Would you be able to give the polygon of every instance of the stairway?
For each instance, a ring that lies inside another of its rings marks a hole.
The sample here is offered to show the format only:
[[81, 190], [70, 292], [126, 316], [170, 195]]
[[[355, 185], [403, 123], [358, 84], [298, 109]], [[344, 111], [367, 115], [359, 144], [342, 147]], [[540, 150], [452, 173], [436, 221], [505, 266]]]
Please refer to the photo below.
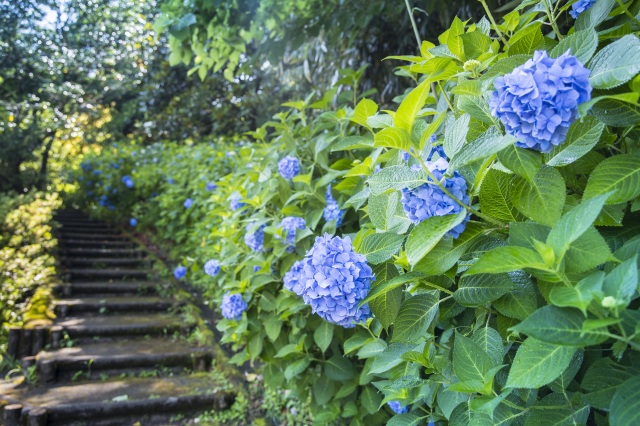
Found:
[[221, 386], [206, 372], [215, 356], [211, 348], [200, 347], [187, 338], [195, 326], [180, 314], [181, 303], [169, 296], [171, 285], [154, 279], [150, 261], [142, 250], [119, 232], [78, 212], [68, 211], [58, 213], [55, 220], [61, 224], [59, 239], [60, 270], [65, 282], [57, 287], [58, 298], [55, 302], [56, 320], [50, 330], [49, 345], [34, 357], [39, 386], [0, 386], [1, 399], [6, 399], [13, 404], [5, 407], [4, 420], [7, 426], [22, 424], [37, 425], [132, 425], [138, 421], [141, 425], [177, 424], [202, 411], [227, 409], [236, 398], [231, 392], [217, 391]]

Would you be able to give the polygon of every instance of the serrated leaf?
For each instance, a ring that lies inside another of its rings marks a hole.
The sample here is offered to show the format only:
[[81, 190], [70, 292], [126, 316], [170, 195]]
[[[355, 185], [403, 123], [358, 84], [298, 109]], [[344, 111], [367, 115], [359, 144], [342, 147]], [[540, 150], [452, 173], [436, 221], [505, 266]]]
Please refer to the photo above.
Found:
[[287, 366], [284, 372], [284, 375], [287, 381], [288, 381], [305, 371], [310, 364], [311, 359], [307, 357], [300, 359], [293, 362]]
[[399, 165], [386, 167], [379, 172], [370, 177], [367, 182], [370, 184], [372, 195], [378, 195], [390, 190], [412, 189], [426, 182], [426, 176], [422, 170], [413, 170], [407, 166]]
[[377, 374], [384, 373], [404, 362], [401, 357], [405, 353], [413, 349], [414, 345], [399, 343], [391, 343], [386, 349], [376, 356], [370, 370], [370, 374]]
[[500, 135], [495, 127], [491, 127], [489, 130], [473, 141], [463, 146], [455, 155], [451, 157], [450, 166], [450, 170], [457, 170], [463, 166], [467, 165], [496, 153], [504, 149], [513, 144], [516, 140], [512, 135]]
[[406, 217], [400, 201], [401, 197], [400, 192], [396, 191], [392, 192], [375, 195], [370, 195], [368, 203], [368, 212], [372, 222], [378, 231], [386, 231], [398, 233], [404, 233], [411, 226], [412, 222]]
[[535, 176], [532, 182], [528, 182], [525, 178], [516, 178], [511, 193], [513, 203], [516, 208], [527, 217], [543, 224], [551, 226], [560, 218], [563, 210], [566, 194], [565, 182], [559, 172], [555, 169], [544, 165]]
[[371, 311], [380, 322], [385, 329], [388, 329], [394, 322], [400, 310], [403, 296], [403, 290], [400, 288], [396, 288], [386, 292], [370, 301], [369, 304]]
[[410, 142], [411, 138], [410, 134], [404, 129], [394, 127], [391, 127], [380, 130], [374, 137], [374, 146], [392, 148], [403, 150], [409, 152], [411, 148]]
[[571, 55], [575, 56], [582, 64], [586, 64], [591, 58], [595, 52], [598, 44], [598, 37], [596, 31], [592, 28], [582, 30], [578, 31], [562, 39], [551, 52], [551, 57], [556, 58], [562, 55], [568, 50], [570, 50]]
[[367, 99], [362, 99], [355, 107], [353, 116], [350, 120], [364, 127], [368, 128], [370, 127], [367, 122], [368, 118], [376, 114], [378, 110], [378, 105], [374, 101]]
[[586, 372], [580, 386], [587, 392], [583, 397], [585, 401], [596, 408], [608, 410], [614, 394], [619, 386], [632, 376], [630, 373], [612, 360], [608, 358], [600, 358], [593, 363]]
[[514, 285], [511, 291], [492, 302], [492, 306], [503, 315], [512, 318], [523, 320], [533, 313], [537, 308], [537, 295], [534, 287], [528, 275], [523, 273], [517, 274], [511, 273], [510, 277]]
[[545, 155], [547, 165], [557, 167], [565, 166], [572, 163], [586, 154], [597, 144], [604, 128], [604, 124], [593, 117], [588, 116], [582, 121], [578, 121], [572, 124], [568, 131], [566, 139], [564, 143], [556, 147], [550, 152]]
[[539, 388], [555, 380], [568, 366], [577, 348], [548, 344], [529, 337], [523, 343], [518, 350], [510, 370], [506, 385], [506, 387], [523, 388]]
[[452, 124], [447, 126], [445, 130], [445, 136], [443, 146], [445, 153], [448, 158], [453, 158], [462, 147], [464, 145], [469, 128], [469, 122], [471, 117], [467, 114], [465, 114], [460, 117]]
[[627, 380], [619, 386], [615, 393], [611, 402], [609, 419], [611, 426], [623, 426], [640, 424], [640, 376], [636, 376]]
[[625, 302], [628, 304], [638, 289], [638, 269], [637, 264], [638, 254], [626, 260], [617, 266], [605, 277], [602, 289], [605, 296], [613, 296], [616, 300]]
[[349, 150], [360, 149], [368, 149], [373, 148], [374, 144], [374, 140], [370, 137], [360, 136], [350, 136], [339, 140], [330, 147], [332, 152]]
[[605, 20], [616, 3], [616, 0], [599, 0], [589, 8], [579, 15], [576, 21], [576, 30], [582, 30], [594, 28]]
[[404, 236], [393, 233], [377, 233], [375, 234], [367, 235], [363, 240], [358, 252], [366, 256], [367, 260], [370, 264], [379, 264], [389, 259], [398, 252], [404, 240]]
[[409, 342], [418, 341], [423, 338], [429, 326], [435, 317], [438, 311], [439, 302], [437, 290], [411, 296], [403, 302], [395, 322], [394, 329], [391, 342]]
[[479, 121], [490, 125], [494, 124], [494, 120], [488, 108], [485, 100], [480, 96], [471, 96], [462, 94], [457, 96], [457, 106], [460, 110], [469, 114], [473, 118]]
[[410, 413], [405, 413], [393, 416], [386, 424], [388, 426], [417, 426], [422, 422], [422, 418]]
[[332, 341], [334, 329], [334, 325], [326, 321], [322, 321], [320, 325], [315, 329], [314, 334], [314, 340], [323, 353], [326, 351]]
[[481, 347], [472, 340], [460, 334], [456, 334], [454, 343], [453, 356], [453, 369], [457, 377], [462, 381], [476, 381], [480, 383], [485, 383], [485, 376], [489, 370], [496, 366], [488, 355], [483, 351]]
[[634, 35], [629, 34], [614, 42], [606, 46], [596, 54], [589, 64], [591, 70], [590, 81], [592, 87], [599, 89], [609, 89], [620, 85], [628, 81], [636, 75], [640, 70], [640, 39]]
[[542, 159], [540, 154], [532, 150], [516, 147], [515, 145], [511, 145], [498, 153], [497, 155], [500, 162], [505, 166], [516, 174], [531, 182], [542, 166]]
[[472, 276], [464, 276], [460, 281], [458, 289], [454, 293], [454, 299], [459, 303], [465, 306], [482, 306], [497, 299], [508, 292], [514, 287], [514, 283], [512, 282], [507, 274], [480, 274]]
[[605, 332], [594, 330], [587, 332], [583, 332], [582, 326], [585, 320], [581, 313], [575, 309], [567, 308], [560, 308], [548, 305], [539, 309], [512, 329], [528, 335], [544, 342], [567, 346], [584, 346], [595, 345], [603, 342], [608, 338]]
[[360, 306], [371, 301], [372, 300], [385, 294], [386, 293], [402, 286], [409, 282], [414, 282], [419, 280], [424, 277], [424, 274], [416, 272], [409, 272], [392, 278], [386, 281], [382, 281], [374, 285], [365, 299], [360, 304]]
[[465, 209], [457, 214], [453, 214], [441, 216], [433, 216], [421, 222], [412, 230], [407, 239], [406, 246], [407, 260], [412, 266], [419, 262], [442, 238], [447, 232], [462, 222], [467, 214]]
[[508, 51], [510, 56], [524, 54], [528, 55], [533, 54], [534, 51], [544, 43], [544, 37], [540, 28], [542, 23], [538, 23], [527, 25], [518, 31], [511, 37]]
[[482, 327], [474, 332], [471, 338], [489, 356], [495, 365], [499, 365], [502, 361], [504, 354], [504, 349], [501, 337], [497, 330], [490, 327]]
[[410, 135], [412, 131], [414, 122], [417, 115], [420, 110], [424, 105], [427, 97], [430, 91], [431, 86], [428, 81], [424, 81], [410, 92], [401, 103], [398, 108], [394, 118], [394, 122], [397, 127], [405, 131]]
[[485, 214], [503, 222], [516, 222], [524, 217], [514, 207], [509, 193], [512, 179], [510, 175], [491, 168], [487, 173], [480, 188], [479, 198], [480, 204], [480, 210]]
[[589, 178], [583, 197], [587, 199], [612, 191], [615, 191], [607, 200], [606, 204], [615, 204], [628, 201], [640, 195], [640, 155], [634, 154], [623, 154], [614, 156], [606, 159], [596, 166]]
[[481, 274], [493, 274], [514, 271], [527, 268], [536, 269], [544, 271], [550, 270], [544, 262], [540, 254], [535, 251], [523, 247], [507, 246], [497, 247], [489, 251], [485, 252], [471, 268], [467, 271], [466, 275]]
[[325, 362], [324, 366], [324, 370], [327, 377], [331, 379], [339, 382], [343, 382], [348, 380], [353, 379], [354, 375], [353, 365], [349, 359], [337, 354]]
[[586, 309], [593, 299], [596, 294], [601, 293], [604, 276], [604, 272], [598, 271], [584, 278], [578, 282], [575, 287], [553, 287], [549, 295], [549, 299], [552, 304], [561, 307], [574, 307], [580, 309], [586, 317], [587, 313]]
[[360, 396], [360, 400], [362, 405], [369, 414], [375, 414], [379, 409], [380, 405], [382, 401], [382, 396], [378, 394], [376, 390], [370, 386], [366, 386], [363, 390]]

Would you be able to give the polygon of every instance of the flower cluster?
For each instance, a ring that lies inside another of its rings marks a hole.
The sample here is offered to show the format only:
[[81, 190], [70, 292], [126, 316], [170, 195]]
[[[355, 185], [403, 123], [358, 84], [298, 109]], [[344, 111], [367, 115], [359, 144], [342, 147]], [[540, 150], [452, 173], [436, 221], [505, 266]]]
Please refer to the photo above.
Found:
[[[430, 181], [414, 189], [403, 189], [401, 201], [407, 217], [415, 223], [418, 223], [428, 218], [435, 216], [441, 216], [458, 213], [464, 208], [437, 186], [434, 182]], [[448, 163], [443, 157], [433, 162], [427, 161], [426, 165], [437, 180], [455, 197], [459, 200], [468, 205], [470, 200], [467, 194], [467, 184], [464, 178], [457, 172], [450, 178], [443, 178], [448, 167]], [[464, 221], [448, 232], [455, 239], [464, 231], [468, 217]]]
[[233, 193], [229, 198], [230, 204], [230, 208], [233, 212], [234, 211], [245, 206], [246, 204], [242, 202], [238, 201], [241, 199], [241, 195], [238, 193]]
[[408, 411], [409, 406], [403, 406], [397, 401], [390, 401], [386, 404], [397, 414], [401, 414], [409, 412]]
[[[292, 253], [295, 248], [295, 241], [297, 229], [302, 229], [307, 225], [304, 219], [299, 217], [287, 216], [280, 222], [279, 227], [284, 231], [285, 235], [285, 241], [289, 246], [287, 250]], [[276, 237], [280, 238], [279, 236]]]
[[300, 173], [300, 164], [299, 159], [293, 156], [286, 156], [278, 162], [278, 170], [280, 174], [284, 179], [291, 180]]
[[134, 183], [133, 179], [129, 176], [123, 176], [122, 178], [122, 182], [124, 183], [127, 188], [132, 188], [134, 187]]
[[334, 220], [336, 221], [336, 227], [339, 227], [341, 225], [344, 214], [344, 210], [341, 210], [336, 200], [333, 198], [331, 190], [331, 185], [328, 185], [326, 192], [326, 205], [323, 214], [324, 219], [328, 222]]
[[206, 274], [210, 276], [216, 276], [220, 271], [220, 265], [219, 261], [214, 259], [211, 259], [205, 263], [204, 268]]
[[264, 251], [264, 228], [267, 226], [264, 224], [260, 226], [252, 232], [249, 231], [255, 226], [251, 224], [246, 227], [246, 233], [244, 239], [245, 243], [252, 251], [256, 252], [260, 252]]
[[579, 0], [573, 4], [572, 5], [571, 11], [569, 13], [574, 19], [578, 19], [577, 18], [580, 14], [588, 9], [594, 4], [596, 0]]
[[186, 275], [187, 271], [186, 267], [182, 266], [177, 266], [174, 270], [174, 277], [179, 280], [180, 279], [184, 278]]
[[497, 77], [494, 83], [496, 91], [492, 93], [490, 100], [491, 113], [502, 121], [507, 132], [517, 138], [516, 146], [533, 149], [543, 152], [548, 152], [556, 146], [564, 142], [569, 128], [578, 116], [578, 105], [590, 99], [592, 89], [589, 82], [590, 71], [582, 65], [576, 57], [567, 52], [555, 59], [549, 57], [545, 51], [536, 51], [533, 58], [503, 77]]
[[311, 306], [313, 312], [317, 314], [327, 321], [349, 328], [354, 327], [356, 323], [364, 322], [371, 314], [367, 303], [359, 308], [358, 304], [365, 298], [369, 291], [371, 283], [375, 278], [371, 268], [367, 263], [364, 255], [354, 253], [350, 238], [332, 237], [327, 233], [321, 237], [317, 237], [313, 246], [302, 260], [296, 262], [284, 278], [284, 284], [286, 288], [302, 297], [305, 303]]
[[443, 145], [439, 145], [432, 147], [432, 148], [427, 158], [427, 161], [434, 161], [433, 158], [434, 154], [437, 154], [439, 158], [447, 159], [447, 157], [444, 151], [444, 149]]
[[193, 200], [191, 198], [187, 198], [184, 203], [184, 207], [188, 209], [192, 207], [193, 203]]
[[136, 226], [138, 222], [137, 223], [137, 219], [133, 218], [130, 218], [130, 222], [129, 220], [130, 226], [134, 227]]
[[216, 189], [217, 189], [217, 184], [216, 184], [213, 182], [208, 182], [206, 185], [206, 190], [208, 191], [212, 191]]
[[240, 320], [242, 317], [242, 313], [247, 309], [248, 305], [242, 298], [241, 294], [234, 294], [226, 293], [223, 297], [221, 308], [222, 314], [224, 318], [231, 319]]

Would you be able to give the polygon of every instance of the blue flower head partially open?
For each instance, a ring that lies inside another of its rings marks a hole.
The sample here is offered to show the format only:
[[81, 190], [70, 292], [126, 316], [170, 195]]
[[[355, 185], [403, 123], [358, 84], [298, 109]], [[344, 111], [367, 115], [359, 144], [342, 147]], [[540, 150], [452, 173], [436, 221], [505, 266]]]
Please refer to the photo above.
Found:
[[575, 19], [577, 19], [580, 14], [590, 8], [596, 1], [597, 0], [579, 0], [572, 4], [571, 11], [568, 13]]
[[213, 182], [208, 182], [206, 185], [206, 190], [208, 191], [212, 191], [216, 189], [217, 189], [217, 184], [216, 184]]
[[336, 221], [336, 227], [339, 227], [341, 225], [344, 214], [344, 210], [341, 210], [337, 201], [333, 198], [331, 190], [331, 185], [328, 185], [326, 192], [326, 205], [323, 214], [324, 219], [328, 222], [334, 220]]
[[278, 170], [281, 175], [284, 179], [291, 180], [300, 173], [300, 163], [298, 158], [293, 156], [286, 156], [278, 162]]
[[129, 176], [123, 176], [122, 178], [122, 182], [124, 183], [127, 188], [132, 188], [134, 187], [134, 183], [133, 179]]
[[184, 207], [187, 209], [191, 208], [193, 204], [193, 200], [191, 198], [187, 198], [184, 203]]
[[246, 229], [246, 233], [244, 239], [245, 243], [252, 251], [256, 252], [260, 252], [264, 251], [264, 229], [266, 226], [266, 224], [260, 225], [257, 229], [253, 229], [255, 225], [249, 224]]
[[[416, 188], [402, 190], [401, 202], [408, 218], [416, 224], [434, 216], [441, 216], [458, 213], [464, 208], [437, 185], [429, 179], [429, 181]], [[467, 191], [467, 184], [464, 178], [457, 172], [450, 178], [443, 178], [449, 164], [443, 157], [433, 162], [427, 160], [426, 165], [435, 177], [447, 190], [451, 194], [468, 206], [470, 201]], [[449, 235], [456, 239], [464, 230], [469, 219], [468, 215], [464, 221], [449, 231]]]
[[134, 227], [136, 226], [138, 222], [137, 223], [137, 219], [133, 218], [130, 218], [130, 222], [129, 220], [130, 226]]
[[584, 67], [576, 57], [571, 55], [569, 51], [557, 58], [549, 58], [546, 51], [536, 51], [533, 58], [503, 77], [496, 78], [494, 85], [496, 89], [492, 94], [489, 102], [492, 114], [504, 124], [506, 132], [517, 139], [516, 146], [544, 152], [548, 152], [565, 141], [569, 127], [578, 118], [578, 105], [591, 99], [591, 87], [589, 81], [590, 70]]
[[205, 263], [204, 268], [206, 274], [210, 276], [216, 276], [220, 271], [220, 265], [219, 261], [214, 259], [211, 259]]
[[239, 193], [234, 193], [229, 197], [230, 205], [230, 209], [233, 211], [237, 210], [245, 206], [246, 204], [247, 203], [240, 202], [241, 196]]
[[247, 309], [248, 305], [242, 298], [241, 294], [234, 294], [226, 293], [223, 297], [221, 308], [222, 313], [223, 317], [227, 319], [231, 319], [240, 320], [242, 317], [242, 313]]
[[284, 284], [286, 288], [302, 297], [305, 303], [311, 306], [313, 312], [317, 314], [327, 321], [347, 328], [351, 328], [370, 317], [371, 313], [367, 303], [361, 307], [357, 306], [366, 296], [375, 277], [371, 268], [367, 263], [365, 256], [355, 252], [349, 238], [333, 237], [326, 233], [323, 237], [317, 237], [313, 246], [302, 260], [296, 262], [284, 278]]
[[187, 271], [186, 267], [182, 266], [177, 266], [174, 270], [174, 277], [179, 280], [180, 279], [184, 278], [186, 275]]
[[386, 404], [397, 414], [401, 414], [409, 412], [408, 411], [409, 406], [403, 406], [397, 401], [390, 401]]
[[[303, 218], [299, 217], [287, 216], [280, 222], [279, 226], [284, 232], [285, 237], [285, 241], [289, 246], [287, 250], [292, 253], [295, 248], [296, 233], [298, 229], [302, 229], [306, 226], [306, 222]], [[276, 238], [280, 238], [277, 234]]]

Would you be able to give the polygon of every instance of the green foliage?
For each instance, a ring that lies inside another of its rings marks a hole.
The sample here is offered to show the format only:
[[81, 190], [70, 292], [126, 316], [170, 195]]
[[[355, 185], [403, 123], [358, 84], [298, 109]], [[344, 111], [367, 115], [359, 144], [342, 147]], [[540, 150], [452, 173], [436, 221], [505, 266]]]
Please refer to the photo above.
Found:
[[[394, 109], [384, 107], [356, 91], [362, 70], [352, 71], [327, 94], [287, 103], [271, 120], [249, 134], [257, 143], [140, 146], [132, 143], [119, 143], [90, 158], [78, 175], [86, 195], [86, 204], [96, 215], [119, 220], [138, 219], [138, 227], [172, 244], [171, 256], [190, 270], [187, 279], [202, 287], [206, 298], [216, 307], [226, 292], [240, 293], [249, 306], [241, 318], [218, 321], [223, 341], [237, 351], [233, 363], [261, 362], [266, 387], [289, 390], [292, 397], [308, 402], [315, 424], [423, 424], [429, 421], [454, 424], [587, 424], [633, 424], [636, 420], [637, 367], [640, 347], [638, 289], [638, 217], [640, 189], [635, 38], [630, 31], [636, 23], [615, 2], [600, 1], [578, 18], [575, 28], [559, 24], [570, 4], [527, 0], [496, 25], [494, 17], [474, 22], [455, 19], [435, 44], [423, 42], [419, 55], [395, 57], [408, 62], [397, 73], [411, 77], [416, 87], [399, 98]], [[569, 128], [566, 141], [546, 154], [516, 147], [491, 112], [485, 93], [492, 92], [494, 79], [525, 63], [537, 49], [556, 57], [569, 48], [592, 69], [593, 99], [581, 106], [581, 117]], [[353, 329], [322, 322], [297, 295], [283, 288], [282, 278], [312, 245], [314, 237], [325, 233], [349, 236], [356, 251], [365, 255], [377, 278], [365, 300], [374, 316]], [[402, 190], [418, 188], [433, 177], [426, 158], [441, 145], [450, 162], [445, 177], [458, 173], [467, 185], [470, 202], [460, 213], [435, 216], [416, 224], [409, 220], [402, 205]], [[178, 61], [191, 62], [189, 47], [202, 45], [219, 30], [218, 26], [203, 40], [193, 37], [204, 15], [183, 13], [183, 2], [169, 2], [176, 8], [166, 25], [180, 43]], [[294, 251], [289, 251], [278, 223], [287, 215], [305, 218], [306, 227], [297, 231]], [[288, 154], [300, 159], [301, 173], [290, 181], [279, 176], [277, 162]], [[264, 252], [252, 252], [243, 241], [247, 230], [265, 224]], [[323, 218], [327, 187], [345, 214], [341, 224]], [[212, 257], [220, 261], [222, 269], [214, 278], [204, 274], [203, 264]], [[411, 412], [396, 416], [384, 404], [397, 400]], [[228, 200], [236, 192], [245, 206], [232, 211]], [[470, 217], [463, 232], [454, 240], [449, 231]], [[354, 90], [346, 96], [336, 94], [348, 79]], [[127, 189], [121, 181], [124, 175], [132, 176], [136, 186]], [[215, 181], [217, 189], [206, 191], [206, 183]], [[630, 50], [627, 57], [618, 54], [622, 46]], [[183, 206], [188, 197], [194, 201], [192, 208]]]
[[23, 196], [7, 195], [0, 196], [0, 205], [4, 208], [0, 212], [0, 307], [2, 326], [0, 334], [0, 352], [5, 350], [8, 327], [12, 325], [18, 325], [34, 320], [46, 320], [54, 318], [50, 304], [51, 296], [47, 286], [56, 280], [55, 260], [52, 254], [58, 244], [53, 234], [52, 214], [62, 203], [57, 194], [31, 193]]

